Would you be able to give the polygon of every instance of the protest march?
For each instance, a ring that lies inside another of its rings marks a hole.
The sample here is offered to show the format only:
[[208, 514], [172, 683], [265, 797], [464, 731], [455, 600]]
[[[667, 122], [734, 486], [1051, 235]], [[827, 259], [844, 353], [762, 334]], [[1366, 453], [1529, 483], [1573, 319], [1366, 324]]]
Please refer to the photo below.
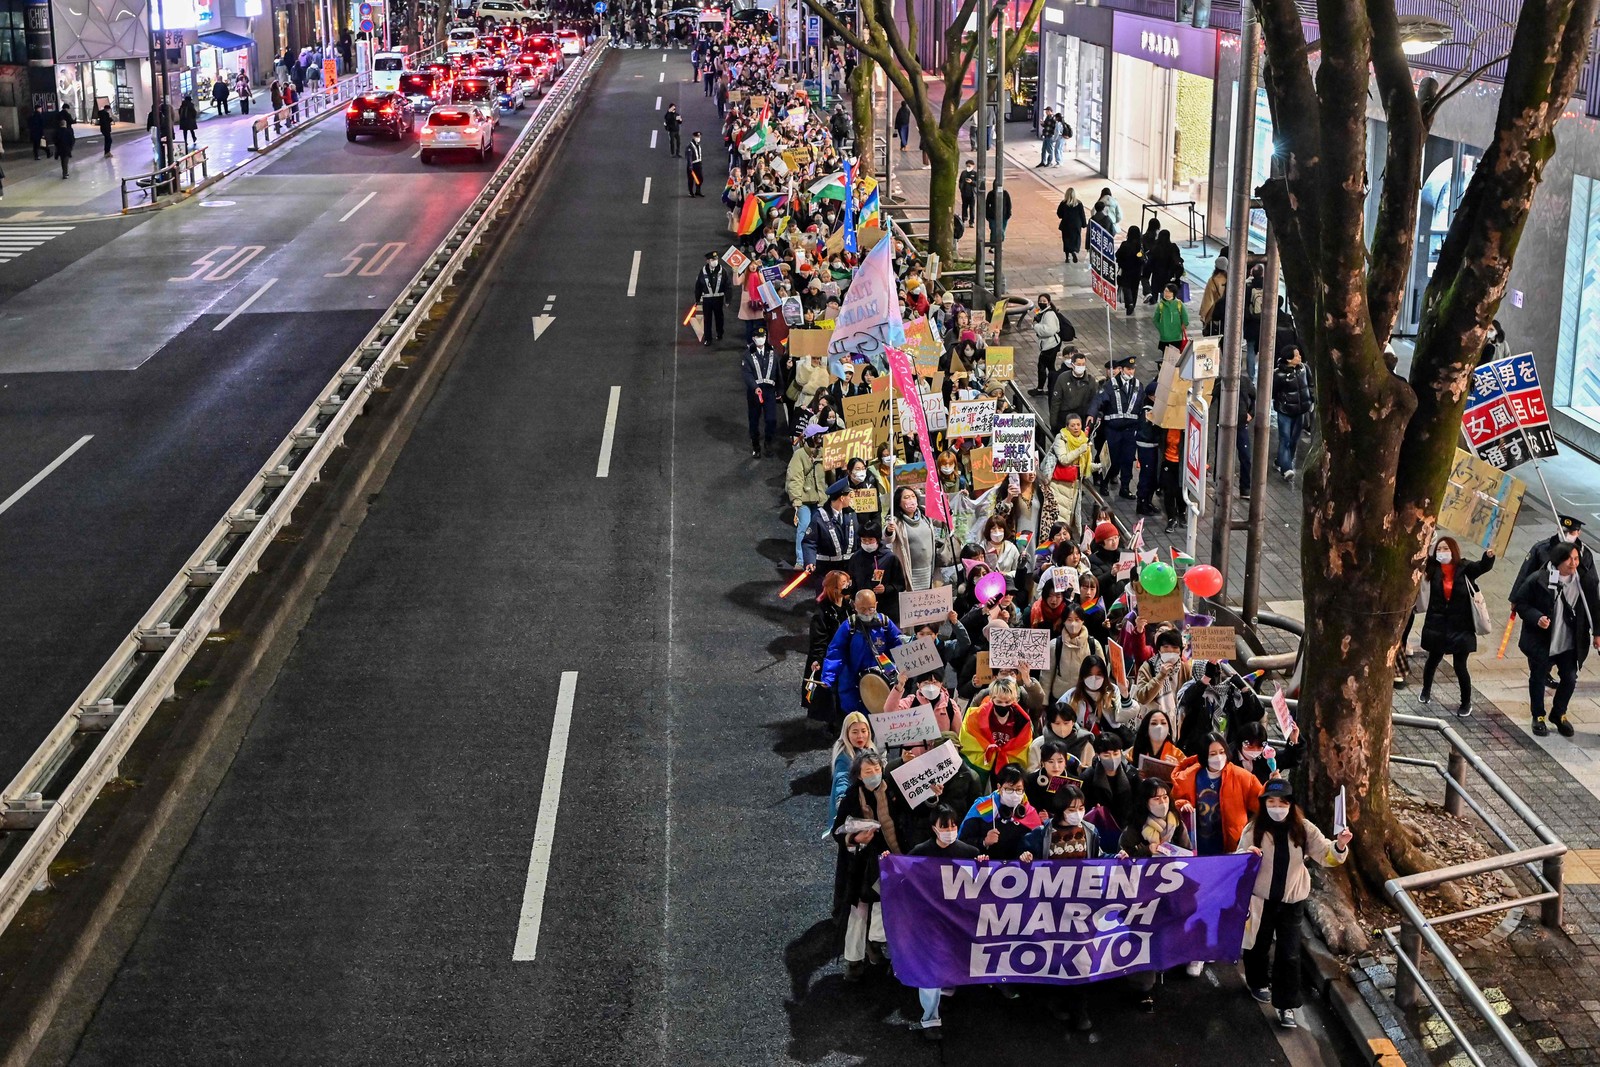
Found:
[[[1191, 609], [1220, 585], [1218, 573], [1138, 526], [1121, 528], [1101, 495], [1119, 474], [1126, 493], [1140, 406], [1129, 359], [1093, 398], [1094, 424], [1074, 411], [1054, 427], [1013, 406], [1014, 347], [1004, 343], [1005, 309], [972, 307], [941, 281], [939, 264], [887, 209], [887, 195], [851, 138], [846, 109], [820, 110], [765, 37], [737, 24], [703, 39], [699, 69], [718, 78], [729, 177], [722, 194], [731, 244], [708, 251], [682, 325], [710, 349], [740, 348], [752, 460], [786, 457], [783, 518], [794, 557], [779, 598], [814, 604], [798, 695], [807, 716], [830, 736], [828, 809], [817, 825], [830, 844], [845, 982], [890, 981], [906, 986], [909, 1028], [939, 1040], [946, 1003], [966, 985], [995, 985], [1006, 997], [1041, 995], [1051, 1015], [1082, 1031], [1094, 1027], [1082, 993], [1086, 983], [1114, 983], [1145, 1012], [1156, 1012], [1167, 975], [1242, 963], [1248, 994], [1276, 1009], [1280, 1026], [1297, 1026], [1300, 924], [1313, 865], [1343, 863], [1350, 831], [1324, 833], [1302, 816], [1286, 774], [1301, 759], [1302, 739], [1287, 706], [1232, 666], [1234, 631]], [[703, 181], [690, 155], [689, 193]]]

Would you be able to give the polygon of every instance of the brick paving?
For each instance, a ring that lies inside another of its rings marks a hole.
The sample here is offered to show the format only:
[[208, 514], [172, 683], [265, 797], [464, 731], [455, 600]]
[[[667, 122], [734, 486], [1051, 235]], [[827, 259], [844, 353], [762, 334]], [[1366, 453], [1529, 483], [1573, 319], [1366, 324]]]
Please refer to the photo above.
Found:
[[[1461, 962], [1538, 1064], [1563, 1065], [1600, 1063], [1600, 960], [1593, 948], [1600, 939], [1600, 682], [1581, 682], [1570, 713], [1580, 732], [1575, 739], [1534, 739], [1527, 725], [1526, 668], [1512, 641], [1505, 659], [1497, 659], [1498, 629], [1473, 659], [1474, 714], [1464, 721], [1446, 713], [1445, 706], [1419, 704], [1416, 684], [1396, 691], [1396, 711], [1444, 717], [1567, 844], [1577, 851], [1568, 866], [1563, 930], [1546, 931], [1534, 910], [1509, 918], [1487, 944], [1462, 949]], [[1036, 168], [1038, 145], [1020, 124], [1008, 126], [1007, 183], [1014, 204], [1003, 252], [1008, 293], [1029, 297], [1047, 291], [1077, 328], [1077, 344], [1098, 373], [1107, 351], [1106, 312], [1089, 288], [1088, 263], [1064, 264], [1053, 209], [1069, 184], [1089, 203], [1107, 182], [1070, 161], [1057, 168]], [[1263, 608], [1292, 617], [1304, 617], [1299, 582], [1300, 499], [1298, 487], [1268, 474], [1261, 590]], [[1468, 1064], [1468, 1058], [1430, 1008], [1399, 1014], [1388, 997], [1393, 981], [1389, 964], [1381, 953], [1355, 961], [1362, 991], [1409, 1063]], [[1510, 582], [1529, 545], [1555, 531], [1549, 513], [1526, 503], [1504, 562], [1481, 581], [1492, 612], [1503, 621]], [[1131, 318], [1119, 310], [1110, 316], [1110, 347], [1116, 355], [1137, 355], [1140, 381], [1148, 381], [1156, 366], [1154, 329], [1148, 306], [1140, 304]], [[1487, 1064], [1510, 1062], [1431, 962], [1427, 968], [1446, 1008], [1465, 1027]], [[1538, 841], [1474, 775], [1468, 789], [1521, 848]], [[1431, 734], [1400, 729], [1394, 752], [1444, 762], [1448, 746]], [[895, 180], [906, 202], [926, 203], [928, 175], [907, 156], [897, 158]], [[1217, 251], [1216, 244], [1181, 244], [1196, 302]], [[1434, 801], [1444, 793], [1433, 771], [1396, 767], [1393, 780], [1408, 792]], [[1005, 337], [1015, 348], [1018, 385], [1033, 384], [1036, 347], [1030, 330], [1021, 329]], [[1241, 531], [1231, 541], [1230, 591], [1236, 598], [1242, 588], [1246, 539]], [[1117, 187], [1125, 221], [1139, 219], [1139, 198]], [[1210, 519], [1202, 519], [1198, 542], [1200, 559], [1209, 556]], [[1136, 522], [1131, 501], [1116, 500], [1115, 509], [1126, 524]], [[1440, 672], [1440, 692], [1453, 692], [1454, 680], [1447, 667]], [[1512, 872], [1521, 892], [1534, 892], [1533, 878]], [[957, 249], [964, 259], [974, 254], [971, 231]], [[1187, 236], [1186, 223], [1164, 219], [1175, 235]], [[1235, 519], [1246, 517], [1248, 502], [1235, 499]], [[1165, 548], [1169, 539], [1157, 526], [1154, 542]]]

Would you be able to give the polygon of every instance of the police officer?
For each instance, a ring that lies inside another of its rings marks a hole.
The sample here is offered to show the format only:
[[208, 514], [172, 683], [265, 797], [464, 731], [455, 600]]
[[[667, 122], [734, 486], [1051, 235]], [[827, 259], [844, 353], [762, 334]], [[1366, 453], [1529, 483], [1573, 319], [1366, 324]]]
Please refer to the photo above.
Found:
[[774, 446], [777, 415], [777, 352], [769, 346], [766, 329], [758, 325], [742, 360], [742, 371], [745, 385], [752, 457], [761, 457], [762, 425], [764, 419], [764, 437], [767, 456], [775, 455]]
[[1115, 362], [1113, 371], [1101, 392], [1090, 405], [1089, 416], [1102, 422], [1110, 454], [1110, 466], [1096, 478], [1097, 487], [1104, 493], [1113, 479], [1120, 482], [1119, 496], [1124, 499], [1135, 499], [1131, 489], [1133, 464], [1135, 456], [1137, 428], [1140, 417], [1142, 385], [1134, 375], [1134, 357], [1128, 356]]
[[686, 153], [688, 189], [689, 195], [703, 197], [703, 150], [700, 131], [694, 131]]
[[700, 303], [703, 317], [703, 343], [708, 347], [722, 338], [724, 331], [724, 303], [728, 294], [730, 278], [728, 270], [721, 262], [717, 252], [707, 252], [705, 265], [698, 274], [695, 287], [695, 299]]
[[682, 121], [675, 104], [669, 104], [663, 119], [663, 124], [669, 135], [669, 154], [675, 158], [681, 155], [681, 149], [680, 132]]

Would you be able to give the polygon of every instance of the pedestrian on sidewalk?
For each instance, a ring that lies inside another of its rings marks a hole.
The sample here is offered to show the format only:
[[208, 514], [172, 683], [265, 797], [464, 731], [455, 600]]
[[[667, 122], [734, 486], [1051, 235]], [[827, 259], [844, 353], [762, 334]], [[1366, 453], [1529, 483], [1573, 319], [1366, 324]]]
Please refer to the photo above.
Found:
[[1009, 190], [1003, 189], [990, 189], [986, 195], [986, 217], [989, 223], [991, 244], [1004, 240], [1006, 227], [1013, 212]]
[[231, 87], [228, 79], [224, 76], [219, 75], [214, 81], [212, 89], [212, 98], [217, 115], [225, 115], [230, 114], [228, 103], [231, 92]]
[[899, 140], [902, 155], [907, 151], [912, 117], [911, 109], [903, 98], [894, 116], [894, 124], [897, 136]]
[[1214, 336], [1222, 333], [1225, 310], [1225, 296], [1228, 277], [1228, 260], [1224, 257], [1219, 257], [1215, 264], [1213, 273], [1204, 288], [1198, 310], [1204, 336]]
[[238, 74], [235, 86], [235, 91], [238, 97], [242, 115], [249, 115], [252, 102], [252, 88], [248, 74], [242, 71]]
[[1291, 345], [1274, 371], [1273, 404], [1277, 417], [1278, 437], [1276, 467], [1287, 481], [1293, 479], [1296, 451], [1304, 423], [1314, 409], [1314, 398], [1308, 374], [1298, 345]]
[[958, 178], [958, 189], [960, 197], [960, 220], [968, 224], [975, 224], [977, 177], [975, 160], [969, 159]]
[[75, 142], [76, 136], [69, 116], [65, 112], [59, 120], [54, 135], [54, 145], [56, 156], [60, 162], [63, 180], [69, 176], [69, 166]]
[[1066, 426], [1067, 416], [1074, 414], [1086, 422], [1089, 407], [1103, 385], [1098, 378], [1087, 371], [1087, 361], [1084, 354], [1068, 346], [1066, 359], [1069, 366], [1065, 371], [1056, 375], [1050, 393], [1049, 410], [1051, 430], [1058, 433]]
[[1576, 517], [1564, 515], [1559, 517], [1560, 532], [1531, 546], [1511, 587], [1513, 595], [1529, 575], [1542, 570], [1549, 562], [1552, 555], [1568, 544], [1577, 544], [1580, 550], [1579, 575], [1586, 588], [1600, 586], [1600, 577], [1597, 573], [1593, 552], [1581, 540], [1581, 531], [1585, 524]]
[[1156, 220], [1153, 216], [1143, 238], [1146, 254], [1146, 283], [1147, 303], [1156, 303], [1163, 289], [1170, 285], [1173, 289], [1175, 296], [1185, 288], [1183, 259], [1181, 252], [1171, 239], [1170, 232], [1164, 229], [1156, 231], [1152, 245], [1150, 232], [1155, 229]]
[[1246, 985], [1253, 999], [1276, 1007], [1279, 1024], [1286, 1028], [1297, 1028], [1296, 1011], [1302, 1004], [1300, 947], [1304, 908], [1312, 887], [1307, 862], [1331, 868], [1347, 861], [1351, 831], [1342, 827], [1330, 843], [1323, 833], [1300, 814], [1290, 782], [1280, 779], [1269, 782], [1261, 792], [1260, 807], [1240, 843], [1239, 851], [1256, 853], [1262, 859], [1252, 892], [1243, 956]]
[[[1137, 227], [1129, 226], [1124, 242], [1117, 248], [1116, 259], [1118, 268], [1119, 296], [1128, 316], [1132, 316], [1139, 297], [1139, 288], [1144, 270], [1144, 255], [1141, 232]], [[1103, 207], [1105, 202], [1103, 198], [1099, 206]]]
[[1067, 188], [1057, 208], [1058, 228], [1062, 237], [1063, 254], [1067, 262], [1078, 262], [1078, 257], [1082, 244], [1082, 234], [1087, 225], [1084, 205], [1077, 199], [1074, 188]]
[[1477, 648], [1477, 635], [1472, 598], [1477, 591], [1474, 582], [1493, 567], [1496, 557], [1491, 549], [1478, 561], [1463, 560], [1459, 544], [1453, 537], [1441, 536], [1435, 543], [1433, 555], [1427, 562], [1416, 612], [1423, 615], [1421, 646], [1428, 654], [1424, 667], [1420, 700], [1424, 704], [1431, 702], [1431, 688], [1437, 668], [1445, 655], [1449, 653], [1460, 688], [1460, 701], [1454, 713], [1460, 718], [1471, 715], [1471, 681], [1467, 659]]
[[1565, 716], [1575, 686], [1577, 673], [1588, 653], [1591, 642], [1600, 649], [1600, 636], [1595, 635], [1593, 605], [1600, 601], [1600, 592], [1580, 574], [1581, 547], [1570, 543], [1550, 551], [1544, 572], [1535, 570], [1518, 585], [1513, 596], [1513, 607], [1523, 624], [1518, 647], [1528, 659], [1530, 669], [1528, 687], [1534, 734], [1541, 737], [1548, 734], [1545, 712], [1545, 684], [1552, 671], [1559, 677], [1549, 716], [1563, 736], [1570, 737], [1576, 732]]
[[1041, 148], [1041, 155], [1040, 162], [1035, 166], [1042, 168], [1051, 165], [1052, 161], [1051, 148], [1056, 129], [1057, 119], [1052, 109], [1046, 106], [1040, 124]]
[[288, 125], [292, 127], [298, 124], [300, 116], [300, 100], [303, 89], [301, 82], [296, 82], [285, 86], [283, 90], [285, 105], [289, 108]]
[[1104, 187], [1096, 204], [1096, 210], [1103, 210], [1110, 221], [1108, 228], [1114, 231], [1120, 227], [1123, 215], [1121, 210], [1109, 187]]
[[103, 157], [110, 157], [112, 146], [112, 132], [113, 120], [109, 105], [102, 105], [96, 113], [96, 120], [103, 143]]
[[1041, 293], [1031, 314], [1033, 328], [1039, 345], [1036, 386], [1029, 392], [1033, 395], [1048, 396], [1054, 383], [1056, 359], [1064, 342], [1075, 338], [1075, 329], [1057, 310], [1049, 294]]
[[185, 93], [180, 105], [178, 113], [179, 126], [185, 147], [190, 148], [197, 144], [198, 109], [191, 93]]
[[1172, 283], [1166, 283], [1161, 290], [1161, 299], [1154, 309], [1152, 317], [1158, 333], [1157, 360], [1159, 362], [1167, 345], [1181, 347], [1186, 336], [1189, 319], [1186, 305], [1177, 299], [1177, 286]]
[[36, 107], [30, 111], [28, 119], [28, 128], [33, 150], [33, 158], [37, 160], [42, 149], [47, 159], [52, 157], [53, 150], [50, 142], [46, 138], [47, 128], [45, 115], [42, 109]]
[[681, 153], [681, 130], [682, 120], [675, 104], [670, 104], [663, 118], [663, 124], [669, 135], [669, 154], [673, 157], [679, 157]]
[[281, 132], [281, 120], [278, 112], [285, 106], [284, 85], [275, 77], [269, 85], [269, 99], [273, 112], [273, 130], [275, 135]]

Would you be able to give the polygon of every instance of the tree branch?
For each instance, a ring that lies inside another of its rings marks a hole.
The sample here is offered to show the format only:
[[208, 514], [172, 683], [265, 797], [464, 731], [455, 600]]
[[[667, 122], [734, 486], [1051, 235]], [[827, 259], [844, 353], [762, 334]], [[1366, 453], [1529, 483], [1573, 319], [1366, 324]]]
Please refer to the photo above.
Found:
[[1431, 128], [1432, 122], [1438, 111], [1444, 104], [1474, 82], [1483, 74], [1496, 65], [1510, 58], [1511, 53], [1506, 52], [1466, 72], [1451, 76], [1440, 90], [1428, 99], [1423, 106], [1423, 117], [1425, 125]]
[[1402, 304], [1415, 245], [1422, 150], [1427, 127], [1401, 43], [1394, 0], [1365, 0], [1372, 31], [1373, 67], [1388, 122], [1388, 139], [1377, 220], [1369, 252], [1370, 262], [1366, 290], [1373, 331], [1380, 345], [1389, 339]]
[[836, 34], [857, 51], [879, 59], [874, 53], [872, 46], [856, 34], [839, 19], [831, 10], [815, 0], [804, 0], [807, 7], [814, 13]]

